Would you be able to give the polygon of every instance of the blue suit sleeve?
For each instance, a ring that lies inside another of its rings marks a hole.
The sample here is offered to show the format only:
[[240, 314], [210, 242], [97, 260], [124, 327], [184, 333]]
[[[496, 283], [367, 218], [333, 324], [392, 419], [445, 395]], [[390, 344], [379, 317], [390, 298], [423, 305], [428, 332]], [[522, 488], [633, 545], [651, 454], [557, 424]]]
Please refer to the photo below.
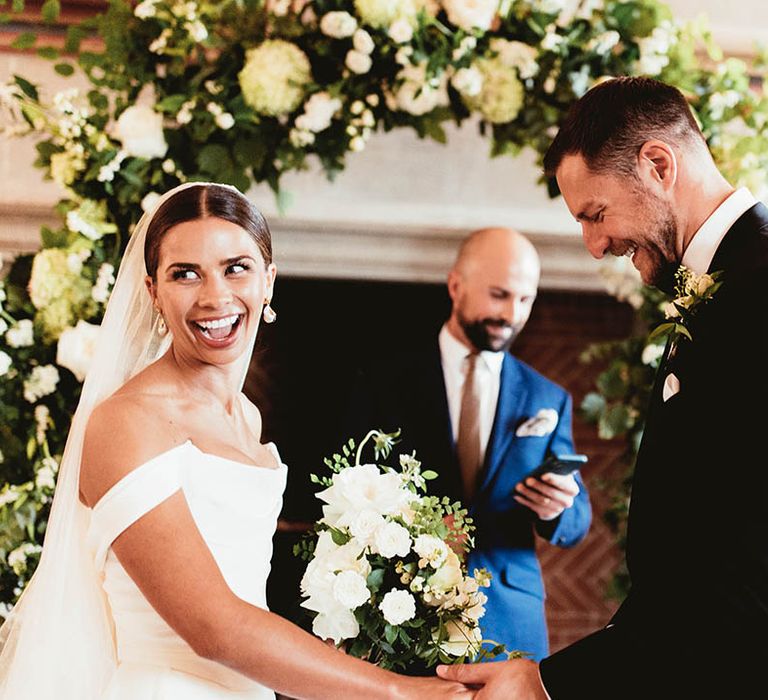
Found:
[[[567, 509], [556, 519], [549, 521], [536, 520], [535, 527], [538, 534], [546, 539], [552, 544], [564, 547], [570, 547], [579, 543], [588, 533], [591, 522], [591, 507], [588, 493], [580, 473], [576, 472], [575, 477], [579, 487], [579, 492], [574, 501], [573, 505]], [[574, 446], [572, 436], [572, 398], [565, 391], [560, 410], [560, 417], [557, 427], [553, 432], [549, 446], [549, 450], [554, 453], [574, 453]]]

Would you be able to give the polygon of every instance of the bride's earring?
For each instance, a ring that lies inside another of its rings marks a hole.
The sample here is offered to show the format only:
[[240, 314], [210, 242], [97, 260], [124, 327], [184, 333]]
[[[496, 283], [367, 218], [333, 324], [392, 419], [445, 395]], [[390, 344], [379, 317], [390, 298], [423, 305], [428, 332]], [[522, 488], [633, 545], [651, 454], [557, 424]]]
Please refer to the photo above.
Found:
[[156, 325], [156, 329], [157, 333], [160, 337], [164, 337], [168, 332], [168, 328], [163, 316], [161, 312], [158, 309], [158, 317]]
[[269, 324], [274, 322], [277, 318], [277, 314], [271, 306], [271, 300], [267, 298], [263, 311], [263, 318], [264, 322]]

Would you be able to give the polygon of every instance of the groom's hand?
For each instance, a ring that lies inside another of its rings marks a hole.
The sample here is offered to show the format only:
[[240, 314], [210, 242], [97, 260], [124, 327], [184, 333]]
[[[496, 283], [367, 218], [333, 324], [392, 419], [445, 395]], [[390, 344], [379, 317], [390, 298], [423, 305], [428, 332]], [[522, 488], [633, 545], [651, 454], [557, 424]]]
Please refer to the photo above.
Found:
[[579, 492], [579, 487], [573, 475], [559, 475], [551, 473], [544, 473], [540, 479], [529, 477], [520, 482], [516, 487], [514, 496], [515, 500], [531, 509], [542, 520], [552, 520], [559, 516], [564, 510], [572, 506], [575, 498]]
[[475, 696], [476, 700], [542, 700], [550, 700], [549, 696], [542, 684], [537, 663], [526, 659], [514, 659], [505, 661], [471, 664], [442, 665], [437, 668], [438, 675], [444, 679], [457, 681], [471, 687], [480, 688]]

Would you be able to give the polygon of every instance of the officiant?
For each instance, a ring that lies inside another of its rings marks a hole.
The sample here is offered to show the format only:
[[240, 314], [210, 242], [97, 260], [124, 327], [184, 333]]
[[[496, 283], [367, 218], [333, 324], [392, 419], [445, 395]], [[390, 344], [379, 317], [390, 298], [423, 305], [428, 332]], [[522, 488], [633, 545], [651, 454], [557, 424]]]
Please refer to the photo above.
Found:
[[587, 490], [579, 473], [567, 476], [547, 475], [544, 481], [527, 477], [550, 453], [573, 453], [571, 396], [562, 388], [507, 352], [528, 319], [537, 293], [540, 271], [539, 257], [533, 245], [522, 234], [504, 227], [476, 230], [463, 241], [446, 283], [451, 302], [450, 316], [432, 340], [418, 347], [403, 341], [403, 352], [386, 357], [389, 366], [364, 368], [351, 406], [346, 435], [364, 434], [370, 427], [403, 431], [398, 453], [415, 451], [424, 468], [438, 471], [438, 478], [428, 484], [429, 494], [457, 499], [468, 506], [477, 526], [475, 548], [469, 556], [468, 571], [485, 566], [493, 576], [481, 625], [483, 637], [529, 653], [537, 660], [548, 654], [544, 583], [535, 549], [536, 535], [559, 547], [572, 547], [582, 540], [590, 527], [591, 511]]

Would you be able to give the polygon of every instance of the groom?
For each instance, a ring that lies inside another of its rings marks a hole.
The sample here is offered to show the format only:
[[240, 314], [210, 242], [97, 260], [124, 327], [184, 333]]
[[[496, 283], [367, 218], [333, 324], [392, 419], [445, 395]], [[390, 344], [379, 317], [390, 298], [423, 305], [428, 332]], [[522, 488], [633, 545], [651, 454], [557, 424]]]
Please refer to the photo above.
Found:
[[589, 699], [764, 697], [768, 647], [768, 463], [761, 438], [768, 424], [768, 212], [746, 189], [734, 190], [718, 170], [683, 95], [675, 88], [647, 78], [616, 78], [593, 88], [573, 106], [545, 158], [545, 172], [555, 176], [569, 210], [581, 224], [585, 245], [594, 257], [630, 255], [644, 282], [665, 288], [679, 262], [694, 273], [722, 271], [722, 284], [710, 301], [698, 307], [688, 326], [691, 337], [668, 345], [654, 387], [635, 472], [628, 526], [627, 561], [632, 581], [631, 592], [607, 627], [536, 664], [527, 660], [440, 669], [440, 676], [484, 686], [483, 700], [514, 698]]

